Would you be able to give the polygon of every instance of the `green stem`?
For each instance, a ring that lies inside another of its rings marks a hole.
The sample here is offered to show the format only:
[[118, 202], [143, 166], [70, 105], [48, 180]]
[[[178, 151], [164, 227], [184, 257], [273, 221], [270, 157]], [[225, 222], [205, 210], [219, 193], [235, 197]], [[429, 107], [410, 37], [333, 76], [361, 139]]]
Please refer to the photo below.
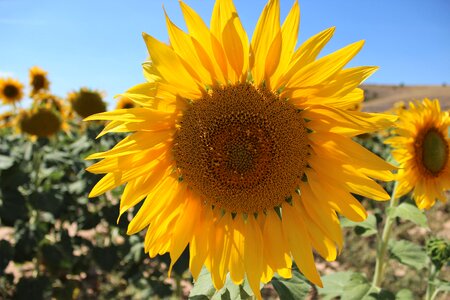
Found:
[[[387, 218], [383, 230], [381, 239], [382, 240], [378, 239], [378, 244], [376, 262], [375, 271], [372, 283], [374, 287], [380, 288], [383, 280], [386, 263], [385, 258], [388, 246], [388, 243], [391, 235], [395, 217], [389, 216], [386, 213]], [[399, 199], [396, 199], [396, 192], [398, 184], [398, 181], [395, 181], [391, 196], [389, 208], [393, 208], [398, 205]]]
[[430, 263], [429, 272], [427, 288], [426, 293], [425, 300], [432, 300], [436, 296], [435, 293], [436, 285], [435, 287], [434, 281], [439, 271], [431, 261]]

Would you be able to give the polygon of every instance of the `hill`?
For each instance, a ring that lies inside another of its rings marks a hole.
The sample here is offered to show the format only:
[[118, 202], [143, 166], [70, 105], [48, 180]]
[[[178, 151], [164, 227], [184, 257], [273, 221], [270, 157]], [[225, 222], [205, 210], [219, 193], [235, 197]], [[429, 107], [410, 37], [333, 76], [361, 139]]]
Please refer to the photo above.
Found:
[[440, 101], [443, 109], [450, 109], [450, 86], [439, 85], [418, 85], [414, 86], [392, 85], [363, 85], [362, 87], [365, 91], [366, 99], [363, 108], [364, 111], [373, 112], [380, 112], [385, 111], [392, 107], [395, 102], [402, 101], [421, 100], [424, 98], [428, 98], [433, 99], [437, 97]]

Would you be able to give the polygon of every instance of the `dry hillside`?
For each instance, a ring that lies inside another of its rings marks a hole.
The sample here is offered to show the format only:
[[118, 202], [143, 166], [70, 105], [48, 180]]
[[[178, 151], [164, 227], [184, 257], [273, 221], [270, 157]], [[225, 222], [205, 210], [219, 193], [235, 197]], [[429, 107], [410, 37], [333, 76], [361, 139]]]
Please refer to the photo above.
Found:
[[439, 85], [417, 86], [387, 85], [363, 85], [362, 87], [365, 91], [366, 101], [363, 107], [363, 111], [378, 112], [387, 111], [395, 102], [402, 101], [421, 100], [424, 98], [428, 98], [433, 99], [437, 97], [440, 101], [443, 109], [450, 109], [450, 86]]

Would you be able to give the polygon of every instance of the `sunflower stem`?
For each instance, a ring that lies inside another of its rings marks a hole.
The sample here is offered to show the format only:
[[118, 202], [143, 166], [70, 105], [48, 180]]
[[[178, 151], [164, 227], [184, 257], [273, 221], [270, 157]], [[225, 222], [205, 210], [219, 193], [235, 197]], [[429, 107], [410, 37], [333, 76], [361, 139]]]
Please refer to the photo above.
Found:
[[[393, 214], [390, 216], [386, 214], [387, 218], [382, 233], [381, 240], [378, 239], [378, 244], [375, 271], [372, 283], [374, 287], [380, 288], [383, 280], [386, 263], [385, 258], [388, 246], [389, 241], [392, 231], [395, 218]], [[396, 198], [396, 192], [398, 184], [398, 181], [395, 181], [390, 201], [389, 208], [395, 208], [399, 203], [399, 199]]]
[[431, 261], [430, 263], [427, 288], [426, 293], [425, 300], [430, 300], [434, 299], [435, 295], [435, 289], [436, 287], [434, 281], [439, 272], [439, 271]]

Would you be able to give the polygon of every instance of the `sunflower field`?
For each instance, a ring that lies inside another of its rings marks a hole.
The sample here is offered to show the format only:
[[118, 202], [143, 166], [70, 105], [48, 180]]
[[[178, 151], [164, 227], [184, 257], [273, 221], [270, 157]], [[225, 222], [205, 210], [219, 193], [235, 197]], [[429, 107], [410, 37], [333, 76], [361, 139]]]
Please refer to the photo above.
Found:
[[144, 33], [149, 59], [143, 63], [144, 80], [118, 96], [114, 109], [109, 110], [103, 91], [82, 87], [63, 96], [53, 94], [49, 73], [37, 66], [31, 67], [27, 86], [11, 76], [0, 79], [0, 299], [213, 299], [217, 300], [258, 299], [361, 299], [370, 300], [447, 299], [450, 295], [450, 206], [450, 117], [447, 103], [427, 98], [396, 103], [388, 110], [375, 112], [365, 107], [373, 101], [363, 82], [379, 68], [370, 66], [345, 67], [361, 49], [365, 41], [356, 42], [319, 58], [319, 53], [334, 34], [334, 27], [324, 30], [296, 47], [300, 14], [297, 1], [281, 23], [279, 1], [269, 0], [251, 36], [247, 35], [231, 0], [216, 0], [209, 28], [192, 8], [180, 1], [180, 6], [188, 28], [185, 33], [166, 16], [169, 44]]

